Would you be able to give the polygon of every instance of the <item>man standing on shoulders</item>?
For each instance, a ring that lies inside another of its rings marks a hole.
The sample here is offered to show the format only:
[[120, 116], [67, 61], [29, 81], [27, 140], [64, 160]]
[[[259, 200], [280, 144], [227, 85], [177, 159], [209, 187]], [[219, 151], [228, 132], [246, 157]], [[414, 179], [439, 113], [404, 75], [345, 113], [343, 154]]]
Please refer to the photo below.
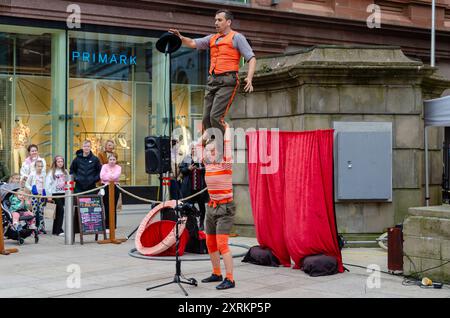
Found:
[[[225, 123], [224, 119], [232, 103], [238, 88], [240, 84], [238, 76], [239, 66], [241, 55], [249, 65], [247, 77], [244, 79], [245, 83], [244, 92], [253, 92], [252, 81], [256, 66], [256, 60], [255, 55], [246, 38], [241, 34], [231, 29], [231, 25], [233, 20], [233, 15], [229, 10], [221, 9], [216, 12], [215, 19], [215, 26], [217, 33], [213, 34], [197, 39], [192, 39], [181, 35], [177, 29], [169, 29], [170, 32], [180, 37], [184, 46], [201, 50], [210, 48], [210, 62], [209, 75], [205, 94], [204, 103], [203, 119], [202, 121], [204, 134], [202, 138], [204, 142], [213, 136], [209, 136], [207, 129], [211, 128], [215, 128], [220, 130], [222, 134], [219, 139], [222, 140], [225, 134]], [[223, 149], [223, 144], [218, 147]]]

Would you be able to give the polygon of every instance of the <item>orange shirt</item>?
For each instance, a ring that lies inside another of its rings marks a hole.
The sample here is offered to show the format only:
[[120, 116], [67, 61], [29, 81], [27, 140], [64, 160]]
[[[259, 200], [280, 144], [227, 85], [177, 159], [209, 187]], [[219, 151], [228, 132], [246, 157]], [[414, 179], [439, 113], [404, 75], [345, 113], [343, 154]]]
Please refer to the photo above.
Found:
[[205, 148], [205, 153], [203, 159], [205, 167], [205, 179], [209, 195], [212, 203], [222, 203], [218, 201], [227, 201], [229, 202], [233, 200], [232, 170], [232, 155], [230, 132], [229, 128], [227, 127], [225, 134], [223, 157], [219, 162], [216, 162], [214, 142], [208, 144]]

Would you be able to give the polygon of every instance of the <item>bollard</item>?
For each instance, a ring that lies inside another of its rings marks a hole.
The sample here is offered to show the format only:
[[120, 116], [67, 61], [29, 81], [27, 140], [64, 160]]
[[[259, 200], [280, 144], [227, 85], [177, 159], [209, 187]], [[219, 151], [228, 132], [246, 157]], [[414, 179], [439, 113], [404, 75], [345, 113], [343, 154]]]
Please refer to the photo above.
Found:
[[109, 211], [105, 211], [105, 213], [109, 213], [109, 228], [110, 234], [109, 239], [105, 240], [98, 241], [98, 244], [107, 244], [111, 243], [116, 244], [121, 244], [121, 243], [126, 241], [127, 239], [122, 238], [118, 239], [116, 239], [115, 234], [115, 213], [114, 215], [115, 207], [115, 202], [114, 198], [115, 194], [115, 183], [110, 181], [107, 191], [109, 191]]
[[110, 182], [108, 186], [109, 196], [109, 211], [105, 212], [109, 214], [109, 221], [110, 237], [109, 237], [111, 241], [115, 241], [116, 240], [115, 233], [115, 208], [116, 210], [115, 201], [115, 186], [114, 182]]
[[2, 212], [3, 214], [2, 207], [2, 200], [0, 196], [0, 254], [3, 255], [9, 255], [9, 254], [18, 252], [18, 249], [14, 248], [15, 249], [5, 249], [4, 246], [4, 242], [3, 223], [3, 219]]
[[[65, 245], [74, 245], [74, 227], [73, 220], [74, 222], [73, 203], [73, 196], [67, 196], [65, 199], [65, 206], [64, 210], [65, 226], [64, 230], [65, 234]], [[69, 175], [68, 179], [66, 182], [65, 191], [65, 195], [69, 195], [73, 194], [74, 186], [73, 175]]]

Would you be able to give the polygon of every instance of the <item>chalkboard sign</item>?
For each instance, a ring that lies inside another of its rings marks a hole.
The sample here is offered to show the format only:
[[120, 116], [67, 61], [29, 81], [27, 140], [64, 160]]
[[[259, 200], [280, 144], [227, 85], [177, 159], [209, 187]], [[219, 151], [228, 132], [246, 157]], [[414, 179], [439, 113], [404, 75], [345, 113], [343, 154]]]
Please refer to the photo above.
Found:
[[103, 233], [105, 239], [106, 239], [106, 235], [105, 218], [103, 201], [101, 196], [97, 195], [88, 195], [84, 196], [78, 196], [77, 199], [78, 212], [79, 216], [80, 240], [81, 244], [83, 244], [83, 235], [90, 234], [95, 234], [95, 240], [98, 240], [98, 233]]

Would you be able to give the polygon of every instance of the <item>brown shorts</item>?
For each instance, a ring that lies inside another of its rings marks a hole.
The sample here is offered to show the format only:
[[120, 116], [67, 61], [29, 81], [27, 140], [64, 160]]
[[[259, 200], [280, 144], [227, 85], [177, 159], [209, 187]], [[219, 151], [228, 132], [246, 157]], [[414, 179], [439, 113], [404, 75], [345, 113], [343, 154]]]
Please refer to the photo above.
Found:
[[233, 201], [228, 203], [223, 204], [219, 204], [215, 207], [207, 206], [207, 211], [206, 215], [205, 228], [206, 234], [229, 234], [234, 223], [234, 219], [236, 208]]

